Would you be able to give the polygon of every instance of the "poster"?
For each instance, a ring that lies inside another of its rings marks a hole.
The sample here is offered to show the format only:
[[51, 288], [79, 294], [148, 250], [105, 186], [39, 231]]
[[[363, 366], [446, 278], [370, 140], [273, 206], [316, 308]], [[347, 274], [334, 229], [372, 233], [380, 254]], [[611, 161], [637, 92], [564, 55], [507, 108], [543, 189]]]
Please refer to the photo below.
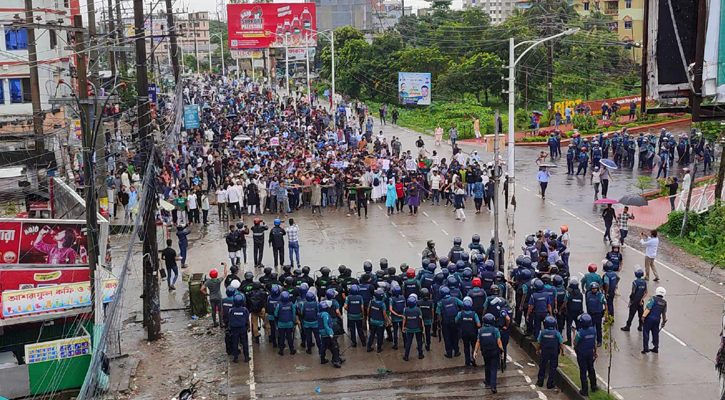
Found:
[[148, 85], [148, 90], [150, 98], [152, 104], [156, 105], [157, 103], [157, 89], [156, 84], [152, 83]]
[[257, 49], [274, 47], [281, 48], [286, 46], [293, 47], [316, 46], [316, 12], [315, 3], [252, 3], [248, 4], [227, 4], [229, 49]]
[[232, 55], [233, 60], [234, 59], [257, 58], [262, 58], [262, 49], [233, 49], [235, 50], [230, 50]]
[[192, 105], [184, 105], [184, 125], [186, 129], [197, 129], [200, 127], [199, 120], [199, 107], [196, 103]]
[[[4, 318], [54, 311], [59, 311], [72, 308], [91, 306], [91, 293], [90, 282], [80, 282], [22, 290], [11, 290], [2, 292], [2, 314]], [[102, 294], [104, 303], [112, 301], [115, 296], [115, 291], [118, 285], [117, 280], [113, 279], [102, 282]]]
[[108, 197], [102, 197], [104, 198], [99, 198], [99, 212], [102, 216], [107, 217], [109, 216], [109, 204]]
[[62, 223], [42, 222], [25, 222], [6, 220], [0, 222], [0, 265], [36, 264], [55, 265], [87, 265], [87, 240], [85, 222], [77, 221], [71, 221]]
[[0, 291], [28, 289], [45, 286], [89, 281], [89, 271], [87, 267], [83, 266], [73, 266], [53, 269], [41, 268], [9, 268], [0, 270]]
[[431, 96], [430, 92], [431, 88], [431, 73], [399, 72], [398, 87], [399, 104], [424, 105], [431, 105]]
[[[305, 46], [300, 48], [288, 48], [287, 51], [288, 61], [296, 61], [305, 60], [307, 52]], [[316, 53], [315, 48], [310, 48], [309, 51], [310, 62], [313, 62]]]
[[91, 354], [90, 336], [82, 336], [73, 338], [63, 339], [52, 341], [25, 345], [25, 363], [28, 364], [66, 359]]

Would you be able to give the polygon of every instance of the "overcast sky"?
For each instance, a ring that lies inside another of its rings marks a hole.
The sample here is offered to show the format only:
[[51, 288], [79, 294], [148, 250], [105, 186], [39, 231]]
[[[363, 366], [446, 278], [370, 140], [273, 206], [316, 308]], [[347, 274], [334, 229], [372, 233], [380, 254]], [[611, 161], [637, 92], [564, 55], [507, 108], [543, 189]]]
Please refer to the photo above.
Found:
[[[177, 7], [181, 8], [183, 3], [183, 7], [188, 8], [189, 11], [208, 11], [211, 13], [216, 13], [216, 0], [175, 0], [173, 7], [176, 9]], [[429, 3], [424, 0], [405, 0], [406, 6], [412, 6], [414, 10], [427, 7]], [[453, 0], [453, 8], [461, 8], [462, 4], [462, 0]], [[300, 3], [305, 1], [297, 0], [289, 0], [287, 1], [273, 1], [276, 2]], [[370, 0], [371, 4], [375, 1], [374, 0]]]

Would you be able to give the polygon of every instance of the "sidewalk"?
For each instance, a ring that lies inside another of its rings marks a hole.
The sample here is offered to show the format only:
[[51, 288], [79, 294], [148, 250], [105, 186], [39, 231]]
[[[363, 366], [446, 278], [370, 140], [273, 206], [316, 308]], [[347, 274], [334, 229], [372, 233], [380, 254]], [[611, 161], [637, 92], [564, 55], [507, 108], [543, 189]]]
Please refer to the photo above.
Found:
[[[646, 229], [656, 229], [668, 220], [668, 216], [671, 211], [670, 196], [653, 199], [649, 201], [647, 206], [643, 207], [633, 207], [630, 209], [635, 215], [635, 219], [628, 224]], [[714, 203], [714, 199], [715, 185], [709, 185], [693, 188], [690, 207], [691, 212], [696, 212], [705, 211], [708, 207]], [[687, 199], [687, 193], [683, 191], [675, 195], [675, 210], [684, 210]], [[617, 208], [617, 214], [621, 213], [622, 208]]]

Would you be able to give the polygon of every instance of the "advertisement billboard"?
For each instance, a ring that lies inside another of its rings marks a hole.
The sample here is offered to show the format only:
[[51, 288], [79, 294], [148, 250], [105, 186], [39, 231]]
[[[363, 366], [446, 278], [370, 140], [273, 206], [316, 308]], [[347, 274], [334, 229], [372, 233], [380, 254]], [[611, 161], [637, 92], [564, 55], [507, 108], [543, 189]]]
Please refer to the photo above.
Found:
[[76, 266], [88, 264], [87, 250], [88, 246], [85, 221], [51, 222], [6, 220], [0, 222], [0, 266], [9, 265], [46, 265], [59, 266], [72, 265]]
[[[90, 282], [80, 282], [23, 290], [2, 291], [2, 314], [3, 318], [34, 314], [80, 307], [87, 307], [92, 305]], [[102, 281], [102, 288], [103, 302], [107, 303], [113, 300], [118, 284], [118, 279]]]
[[90, 336], [80, 336], [71, 338], [25, 345], [26, 364], [30, 364], [67, 359], [80, 356], [91, 355], [91, 349]]
[[431, 73], [399, 72], [398, 87], [399, 104], [422, 105], [431, 105]]
[[184, 125], [186, 129], [198, 129], [200, 126], [199, 107], [196, 103], [192, 105], [184, 105]]
[[68, 283], [87, 282], [90, 280], [88, 267], [81, 266], [77, 267], [73, 267], [51, 268], [8, 268], [0, 269], [0, 292], [8, 290], [23, 290], [51, 286]]
[[227, 4], [229, 49], [237, 49], [268, 48], [273, 47], [282, 48], [286, 46], [295, 47], [316, 46], [316, 31], [317, 27], [315, 3], [254, 3], [250, 4]]

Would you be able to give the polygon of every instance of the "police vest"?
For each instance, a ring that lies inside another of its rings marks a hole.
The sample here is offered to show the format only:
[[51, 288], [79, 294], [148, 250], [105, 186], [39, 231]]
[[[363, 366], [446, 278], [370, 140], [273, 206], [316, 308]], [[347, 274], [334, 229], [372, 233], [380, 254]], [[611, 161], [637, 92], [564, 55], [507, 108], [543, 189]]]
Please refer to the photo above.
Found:
[[544, 288], [544, 292], [548, 294], [549, 296], [552, 307], [554, 306], [554, 303], [557, 298], [557, 293], [556, 289], [553, 286], [547, 285]]
[[549, 298], [549, 294], [545, 292], [532, 293], [534, 309], [532, 310], [536, 313], [548, 313]]
[[525, 253], [528, 253], [532, 261], [535, 262], [538, 260], [539, 256], [539, 251], [537, 247], [532, 245], [533, 246], [529, 246], [525, 249]]
[[595, 327], [590, 327], [586, 329], [581, 329], [578, 331], [579, 339], [575, 350], [579, 354], [584, 355], [588, 355], [594, 352], [596, 344], [596, 339], [597, 335]]
[[424, 273], [421, 278], [420, 282], [420, 286], [423, 288], [429, 289], [433, 286], [434, 282], [434, 278], [433, 274], [429, 273]]
[[384, 309], [384, 305], [382, 301], [374, 300], [372, 300], [370, 304], [370, 319], [376, 320], [379, 321], [383, 321], [384, 319], [383, 313]]
[[467, 293], [469, 297], [471, 297], [473, 303], [472, 308], [476, 313], [481, 314], [487, 297], [484, 291], [479, 289], [473, 289]]
[[451, 249], [451, 256], [449, 261], [453, 264], [457, 263], [457, 261], [459, 261], [464, 250], [463, 248], [456, 246]]
[[593, 294], [591, 293], [587, 293], [586, 300], [587, 308], [587, 312], [594, 315], [603, 314], [603, 305], [600, 293]]
[[583, 296], [581, 292], [577, 289], [569, 292], [569, 297], [567, 303], [567, 312], [569, 316], [574, 317], [579, 315], [583, 313]]
[[647, 285], [645, 281], [641, 279], [636, 279], [633, 284], [633, 291], [630, 297], [631, 302], [632, 300], [632, 305], [637, 306], [644, 296], [647, 289]]
[[440, 284], [434, 284], [432, 287], [433, 300], [435, 303], [439, 302], [442, 298], [441, 294], [440, 293], [440, 288], [443, 286]]
[[541, 336], [541, 340], [540, 345], [543, 352], [554, 353], [558, 352], [559, 346], [559, 341], [557, 335], [558, 332], [555, 330], [545, 329], [540, 331]]
[[612, 262], [613, 266], [613, 271], [617, 271], [619, 270], [619, 266], [621, 262], [622, 256], [622, 254], [620, 253], [609, 252], [608, 255], [607, 259]]
[[497, 339], [495, 333], [497, 329], [491, 326], [484, 326], [479, 330], [478, 334], [478, 338], [480, 345], [481, 351], [487, 351], [499, 349]]
[[450, 288], [450, 293], [451, 297], [454, 297], [462, 300], [463, 296], [460, 288], [456, 287], [452, 287], [454, 288]]
[[467, 293], [472, 289], [473, 285], [471, 281], [470, 280], [468, 281], [465, 280], [460, 283], [460, 284], [462, 292]]
[[294, 312], [292, 303], [288, 302], [289, 303], [279, 303], [278, 322], [283, 323], [293, 322], [294, 318]]
[[230, 326], [233, 328], [244, 328], [247, 326], [248, 312], [243, 306], [238, 308], [232, 308], [230, 311]]
[[651, 308], [646, 318], [652, 320], [659, 321], [663, 312], [667, 306], [666, 300], [660, 297], [653, 297], [654, 303]]
[[420, 322], [420, 316], [419, 312], [417, 308], [407, 308], [406, 306], [404, 313], [406, 320], [406, 328], [411, 329], [421, 329]]
[[278, 296], [277, 298], [269, 297], [267, 303], [267, 310], [269, 310], [269, 311], [268, 315], [272, 317], [273, 320], [274, 318], [274, 309], [275, 311], [277, 305], [280, 301], [280, 299]]
[[559, 286], [561, 287], [555, 287], [557, 295], [556, 297], [557, 299], [557, 307], [560, 308], [564, 301], [564, 298], [566, 294], [566, 291], [563, 286]]
[[461, 311], [459, 321], [462, 334], [468, 336], [475, 336], [478, 328], [476, 322], [476, 312], [472, 311]]
[[608, 279], [609, 283], [608, 284], [608, 289], [607, 297], [609, 297], [613, 298], [615, 295], [617, 285], [619, 278], [619, 276], [614, 272], [608, 272], [605, 274]]
[[311, 302], [305, 302], [302, 310], [303, 320], [306, 322], [313, 322], [317, 320], [318, 312], [318, 304], [313, 301]]
[[362, 314], [363, 306], [363, 298], [359, 295], [352, 295], [347, 298], [348, 304], [348, 314]]
[[505, 305], [505, 300], [500, 297], [494, 297], [491, 299], [489, 299], [489, 303], [485, 313], [490, 313], [499, 320], [499, 318], [501, 311]]
[[426, 300], [421, 300], [418, 302], [418, 306], [421, 310], [422, 314], [424, 320], [432, 320], [433, 316], [433, 302], [429, 299], [424, 299]]
[[415, 279], [410, 279], [405, 281], [405, 283], [404, 288], [406, 297], [411, 295], [412, 294], [418, 294], [418, 283]]
[[458, 313], [458, 307], [455, 298], [449, 296], [441, 300], [441, 313], [442, 321], [449, 323], [454, 321]]
[[364, 284], [360, 284], [359, 287], [359, 292], [361, 297], [362, 297], [364, 305], [368, 305], [372, 299], [372, 294], [370, 290], [370, 284], [366, 283]]
[[227, 298], [226, 298], [222, 300], [222, 306], [223, 326], [229, 326], [229, 313], [231, 309], [232, 307], [233, 309], [233, 299]]

